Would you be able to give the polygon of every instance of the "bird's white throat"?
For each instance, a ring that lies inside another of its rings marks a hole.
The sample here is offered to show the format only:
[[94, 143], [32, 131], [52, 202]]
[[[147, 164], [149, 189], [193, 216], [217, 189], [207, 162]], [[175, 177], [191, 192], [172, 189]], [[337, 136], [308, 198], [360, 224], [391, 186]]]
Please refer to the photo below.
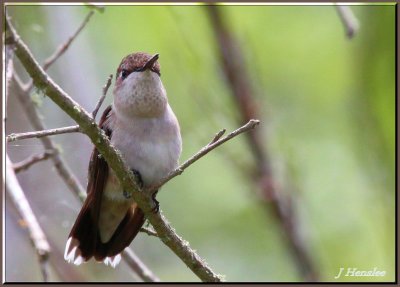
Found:
[[117, 86], [114, 88], [114, 107], [117, 113], [121, 112], [123, 114], [149, 118], [160, 116], [165, 110], [168, 102], [166, 92], [159, 76], [155, 73], [149, 70], [141, 72], [133, 72]]

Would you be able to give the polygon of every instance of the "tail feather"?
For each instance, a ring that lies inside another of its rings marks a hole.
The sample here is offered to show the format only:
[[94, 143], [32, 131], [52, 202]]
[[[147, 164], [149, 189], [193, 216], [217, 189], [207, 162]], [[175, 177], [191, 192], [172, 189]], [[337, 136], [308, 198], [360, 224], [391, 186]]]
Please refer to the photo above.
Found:
[[125, 249], [132, 241], [138, 233], [144, 222], [144, 215], [142, 211], [136, 204], [132, 204], [128, 210], [125, 216], [117, 228], [110, 240], [106, 243], [102, 243], [100, 239], [99, 233], [97, 237], [96, 249], [94, 253], [95, 260], [101, 261], [106, 257], [112, 257], [117, 255]]
[[130, 207], [109, 241], [104, 244], [101, 240], [98, 226], [98, 222], [93, 215], [93, 211], [90, 205], [85, 203], [72, 229], [66, 244], [64, 257], [66, 261], [79, 265], [93, 257], [98, 261], [102, 261], [107, 265], [114, 267], [120, 262], [121, 258], [119, 254], [129, 245], [138, 233], [144, 222], [144, 215], [141, 209], [134, 202]]
[[108, 257], [102, 262], [106, 265], [109, 265], [114, 268], [118, 265], [121, 260], [121, 255], [117, 255], [112, 257]]

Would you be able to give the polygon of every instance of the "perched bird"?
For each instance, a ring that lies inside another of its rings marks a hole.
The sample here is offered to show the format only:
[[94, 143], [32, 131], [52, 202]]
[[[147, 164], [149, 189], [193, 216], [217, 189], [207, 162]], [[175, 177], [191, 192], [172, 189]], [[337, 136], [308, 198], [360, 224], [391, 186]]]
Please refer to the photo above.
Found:
[[[166, 92], [160, 78], [160, 66], [158, 62], [158, 54], [153, 56], [142, 52], [137, 52], [124, 57], [117, 70], [115, 86], [113, 93], [114, 97], [112, 105], [106, 108], [101, 118], [99, 125], [110, 139], [114, 147], [120, 151], [121, 155], [127, 164], [138, 176], [141, 180], [143, 187], [148, 187], [157, 183], [177, 167], [182, 147], [179, 123], [168, 102]], [[144, 223], [144, 213], [122, 188], [115, 174], [95, 147], [89, 165], [87, 193], [87, 197], [72, 229], [67, 240], [64, 258], [69, 262], [79, 265], [93, 257], [97, 260], [115, 267], [121, 259], [120, 253], [131, 243]]]

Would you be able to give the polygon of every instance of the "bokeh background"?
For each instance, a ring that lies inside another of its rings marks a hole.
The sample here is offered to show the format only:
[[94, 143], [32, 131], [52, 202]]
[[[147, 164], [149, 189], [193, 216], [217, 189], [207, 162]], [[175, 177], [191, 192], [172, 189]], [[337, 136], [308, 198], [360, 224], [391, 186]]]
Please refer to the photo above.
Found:
[[[395, 7], [391, 5], [360, 5], [351, 7], [360, 24], [360, 30], [351, 41], [346, 35], [335, 6], [219, 6], [220, 15], [241, 51], [249, 81], [258, 107], [263, 147], [269, 154], [274, 181], [282, 192], [294, 198], [296, 223], [321, 281], [333, 281], [340, 267], [387, 271], [384, 277], [342, 277], [338, 281], [394, 281], [395, 274]], [[49, 70], [51, 77], [73, 98], [89, 111], [94, 108], [109, 74], [114, 73], [123, 56], [135, 51], [145, 51], [160, 54], [162, 80], [168, 93], [170, 102], [181, 124], [184, 145], [181, 160], [185, 160], [210, 141], [214, 134], [223, 127], [230, 131], [239, 126], [239, 110], [221, 65], [218, 45], [206, 6], [106, 6], [103, 13], [97, 12], [68, 50]], [[260, 200], [260, 191], [253, 173], [254, 161], [245, 134], [229, 142], [196, 163], [183, 174], [167, 184], [158, 195], [162, 211], [177, 231], [209, 264], [216, 272], [226, 275], [227, 281], [303, 281], [303, 277], [287, 242], [286, 234], [266, 198]], [[18, 174], [18, 178], [52, 246], [52, 254], [51, 281], [116, 281], [125, 282], [139, 280], [123, 262], [116, 270], [93, 262], [78, 267], [66, 265], [62, 258], [67, 236], [80, 208], [80, 203], [58, 176], [49, 160]], [[84, 6], [21, 6], [6, 7], [15, 27], [40, 63], [74, 32], [91, 8]], [[41, 273], [27, 232], [10, 200], [6, 195], [5, 218], [6, 281], [42, 281]], [[151, 270], [163, 281], [198, 281], [197, 277], [158, 239], [140, 233], [130, 246]], [[68, 134], [54, 137], [65, 159], [81, 183], [86, 186], [87, 167], [92, 145], [83, 134]], [[34, 91], [32, 95], [48, 128], [67, 126], [75, 123], [49, 99]], [[7, 106], [6, 133], [31, 131], [31, 127], [18, 101], [9, 94]], [[17, 162], [44, 150], [40, 142], [34, 139], [7, 143], [6, 149], [12, 161]], [[15, 59], [16, 72], [25, 80], [29, 78]], [[102, 109], [112, 101], [111, 88]]]

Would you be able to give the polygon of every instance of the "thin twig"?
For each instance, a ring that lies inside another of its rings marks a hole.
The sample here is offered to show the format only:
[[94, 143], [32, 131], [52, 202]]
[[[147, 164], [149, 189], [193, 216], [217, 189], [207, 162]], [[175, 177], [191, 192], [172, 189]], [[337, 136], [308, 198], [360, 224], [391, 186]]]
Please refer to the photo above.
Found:
[[158, 237], [157, 233], [153, 230], [145, 227], [141, 227], [140, 229], [140, 233], [141, 232], [145, 233], [150, 236]]
[[219, 131], [211, 141], [208, 145], [210, 145], [214, 143], [220, 139], [224, 134], [226, 131], [226, 129], [223, 129]]
[[111, 84], [113, 76], [114, 75], [110, 74], [106, 83], [102, 90], [103, 92], [102, 96], [99, 100], [95, 108], [92, 113], [92, 118], [95, 119], [98, 112], [103, 102], [104, 101], [107, 94], [107, 92]]
[[[271, 207], [278, 222], [284, 233], [298, 269], [305, 281], [318, 280], [318, 273], [312, 257], [306, 244], [301, 235], [297, 221], [293, 204], [292, 194], [280, 190], [272, 171], [272, 167], [266, 147], [260, 129], [257, 129], [246, 134], [248, 138], [249, 148], [253, 155], [256, 166], [256, 174], [251, 180], [259, 185], [258, 186], [261, 191], [261, 198], [267, 207]], [[221, 64], [227, 80], [228, 86], [231, 90], [241, 116], [240, 122], [244, 122], [252, 118], [258, 118], [259, 114], [258, 105], [255, 100], [249, 74], [247, 72], [245, 64], [241, 50], [233, 35], [223, 21], [218, 6], [207, 6], [208, 12], [217, 43], [219, 47]]]
[[84, 28], [96, 11], [92, 10], [86, 15], [86, 16], [81, 24], [73, 35], [69, 37], [69, 38], [64, 44], [60, 45], [57, 49], [53, 54], [53, 55], [46, 59], [43, 65], [43, 69], [46, 70], [60, 57], [61, 57]]
[[210, 143], [204, 147], [194, 155], [186, 161], [158, 183], [149, 187], [149, 188], [144, 191], [150, 192], [158, 189], [170, 180], [175, 177], [183, 173], [185, 169], [214, 149], [224, 143], [240, 134], [248, 131], [255, 128], [260, 122], [259, 120], [250, 119], [248, 123], [232, 132], [226, 136], [214, 142], [215, 138], [220, 137], [225, 131], [225, 129], [219, 132]]
[[347, 6], [335, 5], [336, 9], [345, 29], [346, 32], [346, 36], [350, 39], [352, 39], [358, 31], [359, 29], [359, 23], [356, 17], [352, 11], [350, 7]]
[[39, 65], [26, 45], [16, 32], [6, 14], [6, 27], [10, 32], [12, 39], [12, 43], [16, 46], [15, 54], [18, 58], [32, 79], [36, 87], [49, 97], [53, 101], [74, 120], [78, 123], [83, 133], [88, 136], [110, 166], [114, 171], [124, 190], [130, 194], [143, 211], [146, 217], [153, 226], [159, 237], [202, 281], [211, 282], [222, 282], [222, 276], [214, 273], [204, 260], [200, 258], [194, 250], [190, 248], [188, 243], [178, 236], [174, 230], [169, 224], [161, 212], [154, 214], [154, 202], [151, 194], [147, 194], [142, 192], [132, 173], [119, 154], [111, 144], [108, 138], [104, 133], [96, 124], [90, 114], [86, 111], [77, 103], [51, 79]]
[[[77, 37], [84, 28], [91, 18], [95, 12], [94, 10], [91, 10], [86, 16], [81, 24], [72, 36], [69, 37], [65, 43], [61, 44], [51, 56], [45, 60], [42, 68], [46, 71], [53, 63], [65, 53], [71, 44]], [[30, 91], [32, 87], [33, 83], [31, 80], [27, 85], [25, 89], [28, 91]]]
[[11, 142], [19, 140], [34, 138], [40, 138], [48, 136], [57, 135], [68, 133], [72, 133], [79, 132], [79, 125], [74, 125], [76, 126], [72, 126], [60, 128], [50, 129], [32, 132], [20, 133], [12, 133], [6, 137], [6, 142]]
[[50, 247], [48, 243], [45, 235], [36, 218], [22, 189], [14, 172], [12, 163], [6, 154], [6, 172], [7, 176], [6, 185], [6, 191], [10, 196], [13, 202], [22, 218], [22, 221], [27, 228], [28, 228], [31, 241], [37, 253], [43, 278], [43, 281], [48, 282], [48, 259], [50, 251]]
[[161, 280], [156, 276], [155, 276], [151, 270], [144, 264], [142, 262], [132, 250], [128, 248], [126, 248], [122, 254], [122, 257], [132, 270], [134, 270], [139, 277], [145, 282], [158, 282]]
[[53, 150], [49, 150], [39, 154], [33, 155], [30, 157], [20, 162], [13, 164], [13, 166], [15, 173], [18, 173], [22, 171], [27, 169], [34, 164], [48, 159], [49, 158], [54, 155], [54, 151]]
[[95, 9], [101, 13], [103, 13], [105, 9], [105, 6], [92, 3], [85, 3], [85, 7], [86, 6], [90, 8]]

